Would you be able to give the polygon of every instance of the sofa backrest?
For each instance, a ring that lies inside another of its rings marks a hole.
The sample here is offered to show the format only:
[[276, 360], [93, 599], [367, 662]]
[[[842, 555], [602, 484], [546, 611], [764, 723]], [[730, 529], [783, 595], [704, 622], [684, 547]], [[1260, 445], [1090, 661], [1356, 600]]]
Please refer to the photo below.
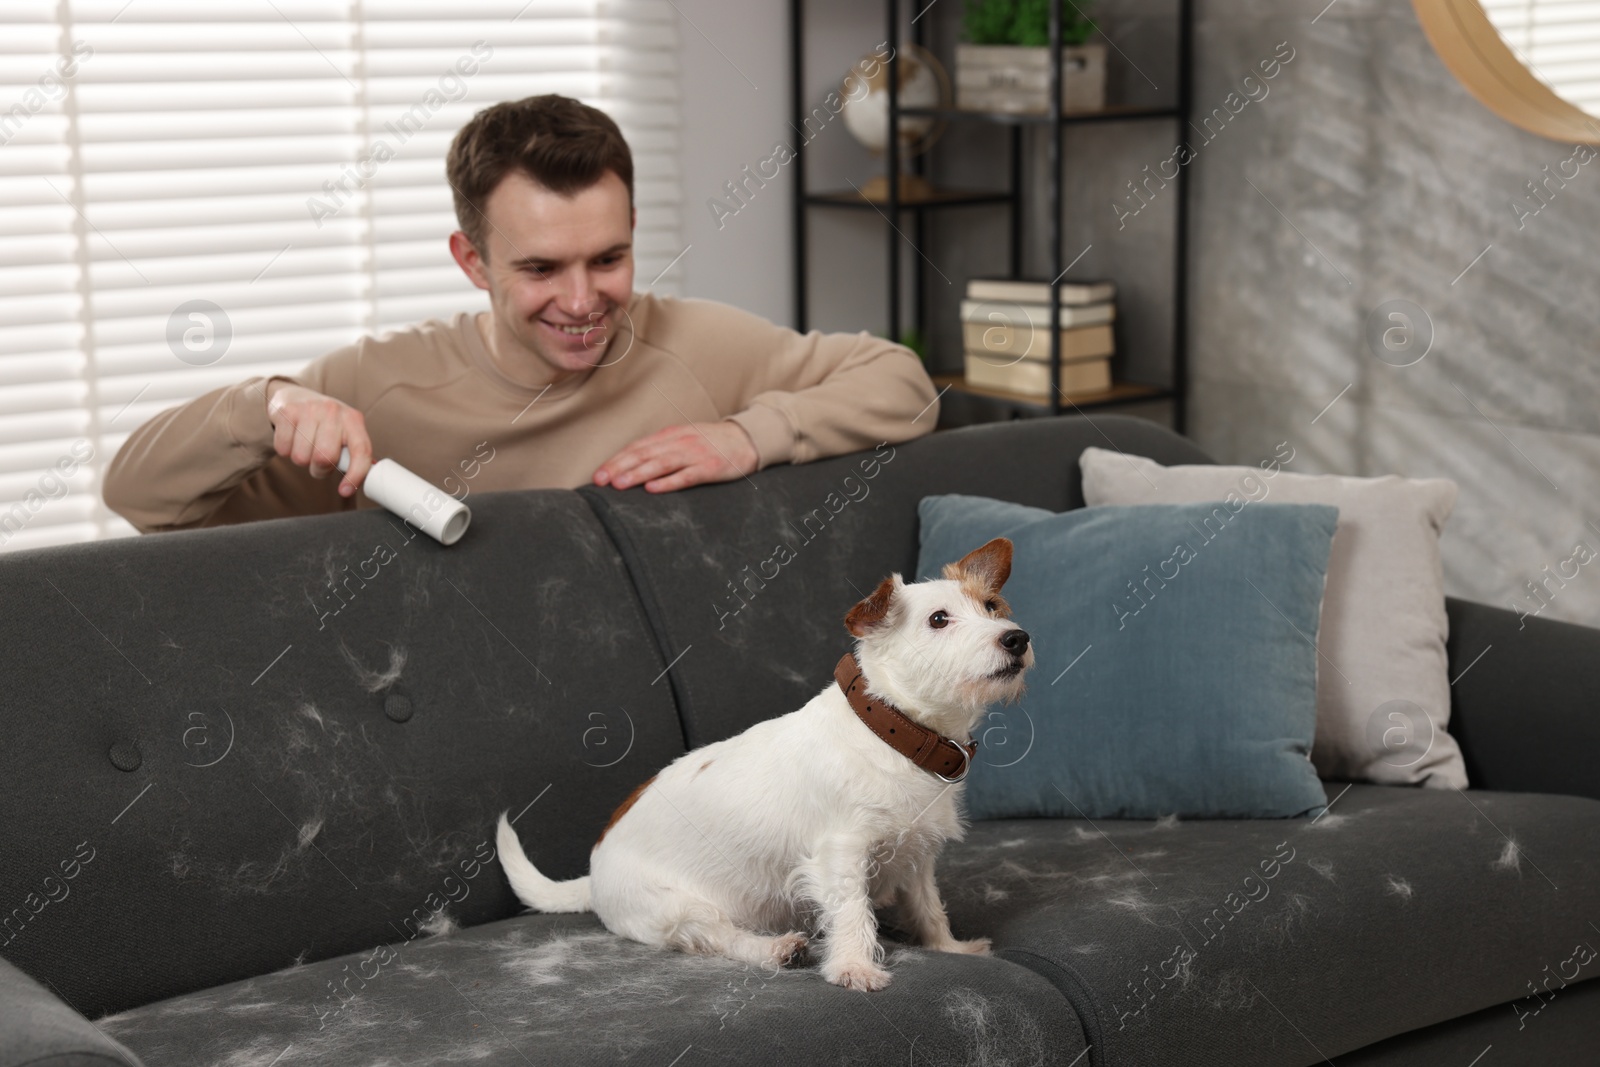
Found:
[[[568, 490], [475, 496], [471, 534], [447, 550], [379, 510], [21, 552], [0, 559], [0, 646], [7, 670], [0, 708], [4, 818], [0, 822], [0, 953], [92, 1018], [180, 993], [410, 938], [439, 907], [466, 926], [520, 911], [493, 859], [493, 823], [509, 808], [531, 858], [556, 879], [586, 874], [589, 850], [614, 806], [685, 747], [667, 682], [652, 684], [666, 667], [618, 553], [584, 500]], [[333, 994], [307, 1013], [338, 1008]]]
[[918, 503], [925, 495], [951, 493], [987, 496], [1059, 511], [1083, 506], [1078, 458], [1085, 447], [1098, 446], [1144, 455], [1166, 464], [1211, 462], [1195, 444], [1146, 420], [1107, 415], [981, 425], [941, 433], [910, 443], [802, 465], [774, 467], [753, 478], [667, 495], [582, 488], [624, 557], [671, 666], [669, 674], [691, 748], [732, 736], [756, 722], [799, 708], [831, 680], [833, 666], [851, 643], [842, 621], [847, 610], [893, 571], [912, 577], [918, 557]]

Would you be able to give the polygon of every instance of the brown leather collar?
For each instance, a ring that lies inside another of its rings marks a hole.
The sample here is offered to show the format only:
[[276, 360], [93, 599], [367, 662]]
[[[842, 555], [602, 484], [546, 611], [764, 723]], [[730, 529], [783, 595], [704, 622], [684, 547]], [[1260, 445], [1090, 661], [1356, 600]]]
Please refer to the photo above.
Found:
[[859, 719], [883, 741], [919, 767], [951, 783], [964, 780], [977, 747], [977, 741], [958, 743], [916, 722], [888, 702], [868, 696], [866, 683], [854, 655], [847, 652], [837, 664], [834, 674], [835, 680]]

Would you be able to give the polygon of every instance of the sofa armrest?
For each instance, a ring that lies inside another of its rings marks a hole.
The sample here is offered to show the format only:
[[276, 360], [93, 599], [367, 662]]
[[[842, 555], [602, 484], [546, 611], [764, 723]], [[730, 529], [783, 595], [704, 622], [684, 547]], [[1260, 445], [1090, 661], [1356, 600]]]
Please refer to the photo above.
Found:
[[1600, 798], [1600, 629], [1532, 617], [1474, 602], [1450, 598], [1446, 600], [1450, 631], [1448, 648], [1452, 683], [1451, 733], [1463, 751], [1469, 779], [1473, 788], [1563, 794]]
[[86, 1019], [4, 958], [0, 958], [0, 1067], [19, 1067], [26, 1064], [47, 1064], [51, 1067], [142, 1067], [141, 1062], [132, 1052], [102, 1032]]

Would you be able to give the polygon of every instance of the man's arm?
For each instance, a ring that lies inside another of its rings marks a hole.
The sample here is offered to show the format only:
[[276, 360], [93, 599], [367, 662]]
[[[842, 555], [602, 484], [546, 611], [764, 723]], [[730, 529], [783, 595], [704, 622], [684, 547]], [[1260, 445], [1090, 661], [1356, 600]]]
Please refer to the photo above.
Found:
[[747, 431], [758, 450], [761, 469], [779, 462], [801, 463], [876, 446], [884, 442], [898, 443], [931, 432], [938, 419], [937, 393], [919, 358], [906, 347], [862, 332], [854, 334], [810, 332], [804, 335], [739, 311], [729, 322], [724, 358], [747, 373], [740, 410], [727, 417]]
[[[129, 436], [106, 471], [103, 493], [107, 505], [144, 533], [269, 518], [332, 512], [354, 507], [354, 492], [340, 493], [345, 480], [357, 485], [371, 447], [360, 429], [361, 448], [352, 440], [352, 453], [363, 453], [359, 472], [353, 463], [349, 479], [322, 478], [339, 454], [336, 427], [340, 421], [359, 423], [361, 416], [324, 392], [348, 392], [343, 365], [354, 361], [356, 345], [315, 361], [294, 377], [253, 378], [209, 393], [155, 416]], [[316, 410], [319, 406], [345, 409], [332, 415]], [[277, 410], [269, 413], [269, 389]]]
[[919, 359], [907, 348], [867, 334], [801, 334], [741, 310], [706, 301], [676, 301], [671, 313], [686, 320], [683, 327], [669, 330], [668, 346], [691, 367], [722, 408], [730, 412], [721, 423], [670, 427], [629, 444], [597, 470], [594, 482], [622, 487], [643, 483], [649, 491], [668, 491], [703, 482], [727, 480], [778, 463], [807, 461], [913, 438], [931, 431], [938, 419], [937, 394]]

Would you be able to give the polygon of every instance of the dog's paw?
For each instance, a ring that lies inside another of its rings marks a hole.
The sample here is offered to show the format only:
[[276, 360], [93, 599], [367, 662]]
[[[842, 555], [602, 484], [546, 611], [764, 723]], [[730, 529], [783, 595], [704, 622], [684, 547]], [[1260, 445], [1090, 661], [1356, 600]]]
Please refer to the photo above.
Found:
[[892, 976], [890, 972], [870, 962], [845, 964], [835, 967], [826, 965], [823, 969], [823, 976], [831, 983], [846, 988], [867, 991], [877, 991], [883, 989], [890, 983]]
[[953, 940], [937, 949], [941, 951], [964, 954], [981, 955], [991, 955], [992, 942], [990, 938], [985, 937], [965, 941]]
[[792, 932], [774, 937], [771, 942], [772, 948], [768, 961], [770, 965], [781, 967], [793, 966], [804, 957], [809, 944], [809, 938], [802, 933]]

